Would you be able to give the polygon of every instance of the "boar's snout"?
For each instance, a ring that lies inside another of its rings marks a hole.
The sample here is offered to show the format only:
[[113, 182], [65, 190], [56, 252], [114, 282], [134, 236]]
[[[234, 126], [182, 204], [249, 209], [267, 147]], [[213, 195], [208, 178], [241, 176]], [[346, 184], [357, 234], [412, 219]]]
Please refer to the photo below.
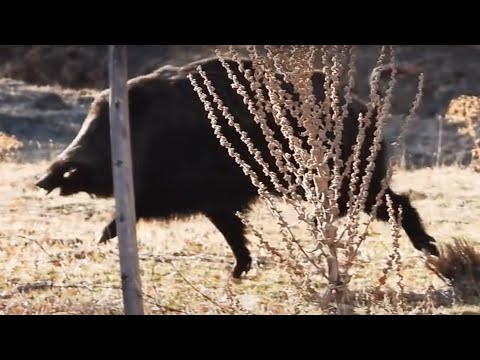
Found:
[[57, 182], [56, 184], [54, 177], [48, 172], [39, 178], [34, 184], [35, 186], [43, 189], [47, 191], [47, 195], [57, 187]]
[[113, 191], [111, 181], [110, 167], [106, 166], [105, 167], [97, 166], [95, 161], [91, 161], [90, 163], [73, 161], [71, 160], [59, 159], [51, 165], [49, 169], [36, 180], [35, 185], [39, 188], [46, 190], [48, 194], [58, 187], [61, 196], [66, 196], [80, 192], [84, 192], [101, 197], [109, 197]]
[[75, 189], [78, 185], [78, 180], [73, 175], [77, 173], [78, 165], [63, 160], [59, 160], [54, 162], [50, 168], [35, 182], [35, 186], [43, 189], [47, 191], [47, 194], [51, 192], [56, 188], [60, 188], [60, 195], [68, 195], [81, 189]]

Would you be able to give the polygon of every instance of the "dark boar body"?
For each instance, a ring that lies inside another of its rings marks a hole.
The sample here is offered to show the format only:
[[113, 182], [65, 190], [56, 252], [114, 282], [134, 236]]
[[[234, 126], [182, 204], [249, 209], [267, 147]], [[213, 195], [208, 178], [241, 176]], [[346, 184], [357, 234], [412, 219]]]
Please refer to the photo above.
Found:
[[[244, 226], [236, 216], [236, 212], [246, 210], [258, 196], [256, 187], [220, 144], [214, 133], [204, 107], [187, 76], [190, 72], [206, 93], [202, 78], [195, 69], [201, 64], [220, 98], [253, 141], [273, 170], [277, 171], [274, 158], [270, 154], [264, 136], [240, 96], [231, 86], [231, 81], [221, 63], [215, 57], [189, 64], [183, 67], [165, 66], [150, 74], [131, 79], [128, 83], [136, 218], [165, 218], [201, 214], [205, 215], [223, 235], [230, 246], [236, 259], [236, 264], [232, 275], [237, 278], [250, 269], [251, 263]], [[95, 99], [81, 128], [75, 139], [53, 162], [36, 184], [49, 192], [58, 187], [62, 196], [83, 192], [99, 197], [113, 197], [109, 118], [109, 93], [107, 89]], [[396, 208], [401, 205], [403, 209], [403, 227], [415, 248], [433, 255], [439, 255], [434, 239], [425, 232], [418, 214], [406, 195], [396, 194], [389, 187], [386, 193], [391, 197]], [[358, 114], [368, 112], [365, 104], [356, 100], [350, 105], [349, 115], [344, 121], [342, 148], [342, 159], [346, 162], [355, 143], [358, 130]], [[261, 180], [274, 192], [273, 186], [265, 177], [235, 132], [227, 123], [221, 112], [216, 111], [222, 131], [245, 161], [255, 169]], [[382, 147], [378, 155], [364, 211], [369, 213], [381, 188], [381, 182], [387, 173], [385, 146]], [[367, 129], [366, 137], [361, 154], [362, 160], [360, 168], [364, 170], [375, 127], [374, 120]], [[312, 78], [317, 100], [324, 101], [324, 75], [317, 70]], [[349, 179], [347, 175], [340, 193], [339, 205], [341, 216], [346, 214], [347, 208]], [[104, 242], [116, 236], [115, 219], [105, 227], [100, 241]], [[377, 211], [377, 220], [388, 221], [387, 207], [383, 204]], [[285, 151], [289, 149], [270, 115], [269, 123], [276, 131], [276, 138], [282, 142]], [[232, 70], [239, 74], [236, 62], [228, 61]], [[252, 68], [252, 63], [245, 59], [244, 68]], [[284, 83], [284, 88], [293, 94], [291, 86]], [[249, 84], [244, 78], [242, 82], [249, 91]], [[296, 132], [302, 131], [302, 127], [294, 126]]]

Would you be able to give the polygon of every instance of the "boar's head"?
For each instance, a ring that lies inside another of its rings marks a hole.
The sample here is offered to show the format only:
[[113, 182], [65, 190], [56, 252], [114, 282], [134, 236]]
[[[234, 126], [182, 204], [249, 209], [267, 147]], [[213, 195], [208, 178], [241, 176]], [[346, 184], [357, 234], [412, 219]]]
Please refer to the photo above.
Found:
[[94, 100], [80, 130], [75, 138], [63, 152], [59, 154], [43, 175], [34, 185], [44, 189], [49, 193], [58, 187], [60, 190], [60, 195], [65, 196], [80, 192], [85, 192], [100, 197], [107, 197], [112, 196], [113, 190], [111, 159], [108, 92], [104, 91]]

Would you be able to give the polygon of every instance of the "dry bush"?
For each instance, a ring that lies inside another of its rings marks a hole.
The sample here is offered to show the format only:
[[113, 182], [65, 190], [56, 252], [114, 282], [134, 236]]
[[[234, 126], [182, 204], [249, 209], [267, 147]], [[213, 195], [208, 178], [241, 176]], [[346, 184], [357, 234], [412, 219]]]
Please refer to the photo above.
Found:
[[18, 140], [14, 135], [8, 135], [4, 133], [0, 132], [0, 161], [4, 161], [13, 159], [18, 150], [20, 150], [23, 146], [22, 142]]
[[480, 254], [470, 242], [464, 239], [455, 238], [453, 243], [444, 245], [440, 258], [429, 257], [427, 261], [427, 267], [431, 270], [450, 286], [451, 286], [458, 301], [465, 303], [478, 303], [480, 296]]
[[480, 135], [478, 127], [480, 120], [480, 97], [474, 96], [463, 95], [451, 100], [444, 116], [447, 122], [459, 126], [459, 133], [469, 138], [473, 142], [473, 147], [471, 151], [472, 155], [472, 166], [475, 171], [480, 171]]
[[[190, 80], [204, 105], [214, 131], [221, 144], [235, 160], [257, 188], [260, 196], [267, 204], [278, 224], [284, 247], [275, 246], [262, 236], [261, 231], [254, 229], [243, 214], [238, 214], [259, 240], [260, 245], [284, 266], [289, 273], [291, 282], [290, 295], [296, 299], [296, 303], [315, 302], [324, 313], [348, 314], [353, 312], [354, 298], [348, 287], [351, 280], [350, 271], [354, 264], [359, 247], [365, 240], [370, 222], [376, 212], [388, 182], [388, 176], [383, 181], [383, 189], [378, 195], [370, 219], [362, 223], [360, 216], [367, 197], [367, 190], [372, 179], [375, 161], [383, 136], [383, 128], [389, 112], [396, 72], [394, 69], [384, 98], [378, 96], [379, 78], [374, 80], [367, 112], [358, 118], [360, 130], [356, 139], [355, 150], [346, 164], [342, 163], [340, 152], [344, 118], [349, 115], [347, 107], [352, 101], [352, 89], [354, 85], [356, 52], [353, 46], [323, 46], [320, 53], [326, 79], [324, 87], [325, 102], [317, 102], [311, 80], [318, 48], [313, 46], [266, 46], [266, 54], [261, 56], [258, 47], [249, 45], [248, 49], [255, 71], [246, 70], [238, 53], [231, 47], [229, 57], [236, 61], [243, 78], [239, 80], [221, 53], [217, 53], [235, 89], [261, 129], [280, 172], [273, 172], [260, 152], [217, 93], [202, 68], [198, 68], [203, 84], [190, 75]], [[265, 181], [273, 183], [277, 194], [296, 211], [298, 220], [308, 227], [311, 238], [299, 238], [295, 231], [295, 225], [286, 221]], [[370, 123], [374, 107], [379, 109], [374, 139], [367, 162], [365, 176], [360, 177], [360, 150], [365, 139], [366, 126]], [[345, 172], [353, 168], [350, 184], [348, 211], [345, 228], [341, 229], [338, 224], [339, 210], [337, 201]], [[257, 164], [248, 164], [225, 135], [230, 129], [220, 123], [219, 113], [238, 134]], [[289, 145], [287, 152], [283, 149], [266, 118], [267, 113], [273, 115], [275, 125]], [[393, 47], [383, 47], [376, 65], [381, 66], [386, 60], [395, 63]], [[398, 243], [399, 222], [389, 202], [393, 238]], [[283, 80], [291, 84], [298, 98], [284, 90], [275, 74], [283, 74]], [[388, 262], [386, 272], [394, 268], [398, 274], [400, 260], [398, 252]], [[421, 92], [419, 92], [407, 118], [411, 117], [419, 104]], [[293, 128], [300, 124], [307, 130], [302, 135], [296, 136]], [[400, 276], [398, 283], [400, 294], [403, 290]], [[295, 306], [294, 313], [301, 313], [300, 306]], [[294, 124], [287, 119], [287, 114], [292, 115]], [[333, 138], [328, 139], [328, 133], [333, 134]], [[254, 172], [259, 165], [261, 170]], [[263, 91], [266, 87], [268, 97]], [[382, 278], [380, 284], [386, 281]]]

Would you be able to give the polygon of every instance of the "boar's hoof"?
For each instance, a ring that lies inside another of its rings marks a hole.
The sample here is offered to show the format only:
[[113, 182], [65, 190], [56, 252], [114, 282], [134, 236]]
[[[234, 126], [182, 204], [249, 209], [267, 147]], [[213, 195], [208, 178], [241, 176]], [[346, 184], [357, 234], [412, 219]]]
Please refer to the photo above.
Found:
[[252, 260], [249, 254], [247, 256], [237, 259], [237, 263], [232, 273], [232, 277], [236, 279], [240, 279], [243, 273], [248, 273], [251, 268]]
[[102, 235], [98, 241], [99, 244], [105, 244], [109, 242], [110, 242], [111, 238], [109, 237], [105, 237], [102, 233]]
[[440, 255], [439, 251], [435, 243], [436, 241], [431, 237], [427, 235], [424, 235], [418, 238], [415, 238], [415, 241], [414, 245], [416, 249], [424, 252], [428, 255], [439, 257]]
[[104, 229], [101, 236], [99, 240], [99, 244], [106, 244], [108, 241], [117, 236], [116, 227], [116, 221], [114, 218]]

